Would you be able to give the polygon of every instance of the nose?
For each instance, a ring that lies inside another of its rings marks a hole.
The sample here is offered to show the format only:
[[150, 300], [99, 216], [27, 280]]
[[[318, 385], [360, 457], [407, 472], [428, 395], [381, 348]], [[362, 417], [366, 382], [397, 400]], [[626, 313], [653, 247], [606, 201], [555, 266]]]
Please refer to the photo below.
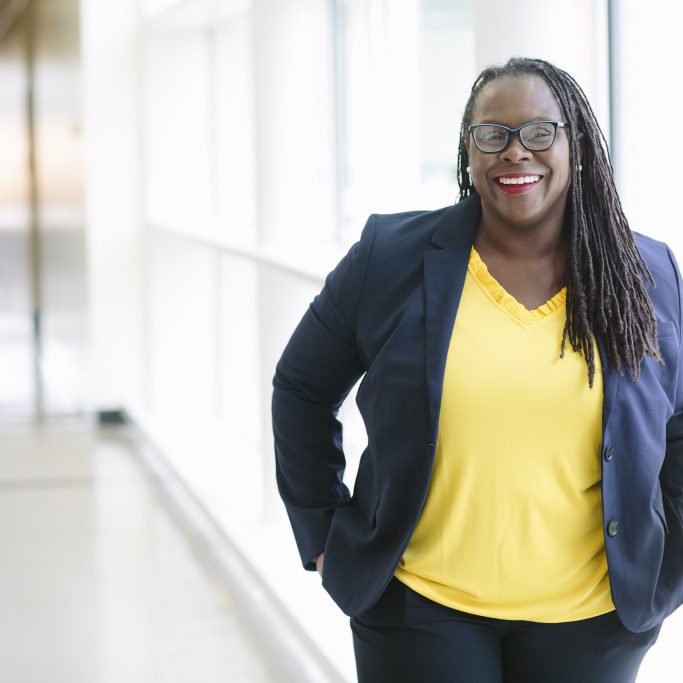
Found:
[[531, 158], [531, 152], [522, 145], [518, 135], [512, 135], [507, 146], [500, 154], [501, 160], [511, 163], [518, 163], [524, 160], [527, 160]]

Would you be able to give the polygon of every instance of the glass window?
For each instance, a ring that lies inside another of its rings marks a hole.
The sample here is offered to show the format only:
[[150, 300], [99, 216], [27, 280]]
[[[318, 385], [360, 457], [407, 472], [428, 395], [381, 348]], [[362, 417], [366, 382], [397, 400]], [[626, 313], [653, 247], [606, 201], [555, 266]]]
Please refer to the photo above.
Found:
[[208, 237], [253, 235], [255, 215], [253, 120], [251, 69], [251, 16], [248, 2], [233, 0], [216, 3], [204, 0], [182, 3], [147, 20], [144, 45], [144, 81], [143, 88], [146, 196], [145, 217], [150, 223]]
[[336, 0], [334, 17], [336, 54], [338, 151], [340, 238], [345, 241], [353, 241], [370, 212], [388, 212], [424, 208], [435, 208], [454, 202], [457, 192], [455, 172], [460, 119], [475, 70], [473, 3], [440, 0]]

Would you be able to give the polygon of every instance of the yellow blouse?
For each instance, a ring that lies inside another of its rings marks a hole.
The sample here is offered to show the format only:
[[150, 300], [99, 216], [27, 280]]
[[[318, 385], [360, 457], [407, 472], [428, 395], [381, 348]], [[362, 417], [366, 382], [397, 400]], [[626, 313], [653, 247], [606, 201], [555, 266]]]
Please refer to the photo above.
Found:
[[491, 275], [473, 246], [467, 275], [452, 334], [446, 364], [435, 462], [426, 502], [416, 528], [396, 572], [397, 579], [432, 600], [462, 611], [497, 618], [554, 623], [584, 619], [613, 611], [604, 542], [601, 491], [602, 373], [598, 351], [595, 345], [596, 372], [593, 389], [588, 388], [586, 361], [566, 343], [564, 359], [559, 356], [565, 313], [566, 288], [532, 312], [513, 298]]

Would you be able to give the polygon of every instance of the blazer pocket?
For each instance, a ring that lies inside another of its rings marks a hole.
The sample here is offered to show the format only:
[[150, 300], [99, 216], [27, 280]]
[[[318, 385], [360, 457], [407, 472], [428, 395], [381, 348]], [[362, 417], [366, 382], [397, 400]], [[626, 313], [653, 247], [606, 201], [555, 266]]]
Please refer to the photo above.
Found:
[[370, 526], [374, 525], [376, 512], [379, 501], [379, 497], [376, 492], [373, 479], [372, 464], [369, 453], [365, 452], [361, 459], [354, 487], [353, 498], [354, 503], [365, 518]]
[[673, 321], [664, 321], [656, 320], [657, 330], [657, 337], [660, 338], [671, 336], [676, 336], [676, 329]]
[[376, 514], [379, 503], [379, 496], [374, 494], [369, 491], [367, 495], [354, 495], [355, 501], [358, 508], [366, 520], [369, 526], [374, 526], [376, 519]]
[[657, 320], [657, 340], [663, 360], [663, 364], [656, 361], [652, 357], [646, 356], [641, 367], [643, 376], [651, 375], [665, 396], [668, 402], [673, 406], [673, 398], [675, 391], [675, 385], [679, 364], [679, 342], [674, 323], [670, 321], [663, 321]]
[[652, 497], [651, 506], [657, 514], [662, 522], [667, 536], [669, 533], [668, 526], [664, 509], [661, 486], [657, 480]]

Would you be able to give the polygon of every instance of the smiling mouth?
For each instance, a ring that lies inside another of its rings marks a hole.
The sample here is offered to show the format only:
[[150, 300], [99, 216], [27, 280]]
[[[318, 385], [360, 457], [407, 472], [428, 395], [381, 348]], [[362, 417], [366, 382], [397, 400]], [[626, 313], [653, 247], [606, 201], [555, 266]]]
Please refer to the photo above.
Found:
[[534, 191], [537, 185], [543, 180], [544, 176], [536, 174], [521, 176], [501, 176], [495, 179], [496, 184], [499, 190], [507, 195], [525, 195]]
[[496, 182], [502, 185], [527, 185], [536, 183], [540, 181], [543, 176], [537, 175], [528, 175], [530, 176], [510, 177], [497, 177]]

